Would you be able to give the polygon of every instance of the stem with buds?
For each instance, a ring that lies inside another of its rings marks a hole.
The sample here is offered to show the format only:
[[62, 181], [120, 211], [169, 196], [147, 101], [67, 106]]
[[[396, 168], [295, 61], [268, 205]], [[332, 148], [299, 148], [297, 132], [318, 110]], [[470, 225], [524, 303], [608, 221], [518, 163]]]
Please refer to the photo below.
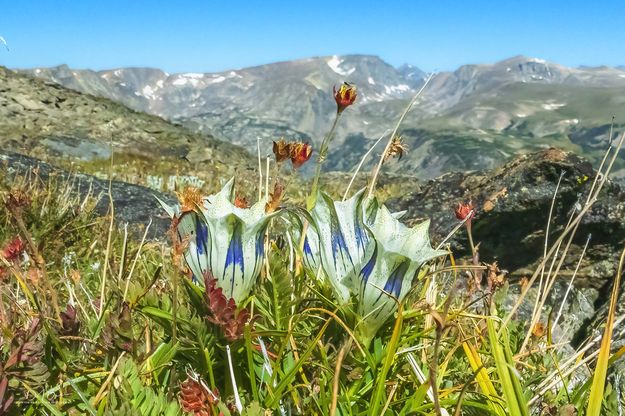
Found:
[[338, 123], [343, 111], [337, 111], [334, 121], [330, 130], [326, 136], [325, 136], [320, 148], [315, 175], [314, 178], [311, 193], [307, 201], [307, 208], [311, 210], [314, 204], [318, 190], [322, 166], [325, 161], [330, 143], [335, 134]]
[[385, 157], [388, 152], [402, 122], [421, 94], [435, 74], [433, 73], [429, 75], [424, 84], [415, 95], [409, 103], [400, 117], [391, 135], [376, 167], [375, 167], [371, 182], [369, 186], [368, 195], [368, 199], [372, 196], [375, 185], [383, 163], [384, 163]]

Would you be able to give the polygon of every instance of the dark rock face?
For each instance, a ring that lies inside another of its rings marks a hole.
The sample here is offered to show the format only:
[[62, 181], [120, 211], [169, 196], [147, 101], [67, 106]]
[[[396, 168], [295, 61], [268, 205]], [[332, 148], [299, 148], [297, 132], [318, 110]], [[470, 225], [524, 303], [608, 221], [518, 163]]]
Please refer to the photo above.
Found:
[[[515, 277], [530, 274], [543, 255], [545, 232], [551, 204], [561, 174], [562, 179], [555, 203], [549, 234], [549, 242], [555, 241], [565, 227], [578, 201], [583, 206], [596, 173], [590, 164], [574, 154], [554, 149], [550, 149], [517, 158], [496, 170], [470, 173], [449, 173], [421, 185], [416, 191], [391, 200], [388, 204], [397, 210], [408, 210], [406, 217], [413, 223], [425, 218], [432, 218], [431, 231], [435, 240], [441, 240], [458, 224], [453, 212], [456, 203], [472, 200], [477, 209], [477, 215], [473, 222], [473, 234], [475, 242], [480, 244], [481, 259], [485, 261], [498, 261], [501, 267], [509, 270]], [[625, 194], [618, 185], [608, 181], [595, 205], [586, 215], [578, 229], [564, 264], [562, 276], [569, 275], [578, 259], [588, 235], [592, 234], [591, 242], [578, 275], [578, 283], [599, 289], [614, 276], [620, 251], [625, 241]], [[457, 255], [468, 254], [468, 244], [465, 230], [459, 230], [451, 241]]]
[[[111, 192], [115, 209], [115, 218], [118, 225], [128, 223], [131, 230], [138, 231], [152, 220], [148, 236], [151, 239], [165, 240], [167, 231], [170, 225], [170, 220], [165, 214], [155, 196], [168, 203], [174, 203], [176, 199], [169, 195], [140, 186], [118, 181], [111, 181]], [[100, 196], [96, 208], [97, 214], [106, 215], [109, 207], [109, 200], [108, 196], [109, 182], [89, 175], [70, 173], [54, 167], [37, 159], [14, 153], [0, 151], [0, 169], [5, 170], [9, 177], [13, 177], [17, 175], [23, 175], [36, 170], [38, 177], [45, 181], [52, 175], [56, 175], [66, 179], [71, 179], [74, 183], [75, 192], [85, 196], [90, 192], [95, 196]]]

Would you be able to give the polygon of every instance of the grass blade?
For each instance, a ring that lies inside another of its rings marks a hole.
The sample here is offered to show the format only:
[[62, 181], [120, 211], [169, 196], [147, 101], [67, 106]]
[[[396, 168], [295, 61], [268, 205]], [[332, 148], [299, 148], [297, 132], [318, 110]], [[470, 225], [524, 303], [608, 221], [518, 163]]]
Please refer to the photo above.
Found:
[[605, 388], [605, 384], [610, 355], [611, 340], [612, 336], [617, 303], [623, 264], [625, 257], [625, 248], [621, 254], [616, 277], [615, 276], [606, 323], [598, 358], [594, 373], [589, 400], [586, 411], [586, 416], [599, 416], [601, 412], [601, 407]]

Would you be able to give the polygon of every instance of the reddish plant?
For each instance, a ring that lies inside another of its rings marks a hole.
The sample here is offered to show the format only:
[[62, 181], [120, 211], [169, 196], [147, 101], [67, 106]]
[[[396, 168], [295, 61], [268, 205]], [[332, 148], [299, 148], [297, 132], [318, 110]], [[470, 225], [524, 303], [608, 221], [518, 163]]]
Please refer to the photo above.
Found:
[[238, 310], [235, 302], [233, 298], [227, 299], [223, 292], [223, 290], [216, 285], [217, 281], [210, 273], [205, 273], [205, 292], [204, 296], [206, 304], [211, 315], [205, 318], [210, 322], [218, 326], [222, 329], [225, 338], [229, 341], [235, 341], [242, 338], [245, 325], [250, 319], [250, 312], [245, 308]]
[[2, 255], [7, 261], [12, 262], [16, 262], [24, 251], [25, 247], [24, 243], [19, 236], [14, 238], [8, 243], [5, 246], [2, 250]]
[[196, 416], [208, 416], [212, 415], [211, 409], [211, 405], [216, 404], [219, 400], [219, 393], [217, 390], [211, 391], [200, 382], [190, 377], [188, 377], [181, 385], [181, 389], [179, 395], [180, 402], [185, 412], [193, 413]]
[[68, 304], [65, 311], [61, 312], [60, 316], [62, 324], [61, 332], [63, 335], [74, 336], [78, 334], [80, 326], [80, 322], [78, 321], [75, 307], [69, 304]]
[[291, 145], [290, 153], [290, 157], [293, 167], [296, 169], [300, 167], [309, 160], [312, 154], [312, 146], [308, 143], [298, 142]]

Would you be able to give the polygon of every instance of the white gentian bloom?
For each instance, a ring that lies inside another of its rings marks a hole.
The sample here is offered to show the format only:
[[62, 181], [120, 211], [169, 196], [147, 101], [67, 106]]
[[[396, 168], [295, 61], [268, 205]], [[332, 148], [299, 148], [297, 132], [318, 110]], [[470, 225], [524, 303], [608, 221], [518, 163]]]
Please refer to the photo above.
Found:
[[231, 179], [220, 192], [202, 199], [202, 205], [192, 211], [182, 212], [181, 206], [171, 207], [161, 203], [170, 216], [178, 219], [177, 232], [180, 241], [188, 244], [184, 254], [185, 261], [196, 279], [202, 282], [204, 273], [210, 272], [217, 281], [217, 286], [221, 288], [226, 298], [233, 298], [238, 305], [248, 296], [260, 272], [264, 256], [264, 235], [270, 219], [279, 212], [265, 213], [266, 199], [262, 199], [249, 208], [240, 208], [234, 205], [233, 179]]
[[304, 244], [304, 263], [307, 268], [319, 263], [335, 292], [336, 297], [341, 305], [347, 305], [354, 299], [354, 311], [358, 316], [357, 332], [365, 342], [370, 341], [381, 326], [396, 310], [398, 305], [410, 290], [419, 270], [424, 263], [447, 252], [431, 248], [428, 232], [429, 220], [409, 229], [398, 220], [405, 212], [392, 213], [383, 205], [379, 205], [375, 199], [365, 199], [361, 191], [345, 202], [334, 201], [326, 194], [320, 193], [315, 206], [309, 214], [310, 225]]
[[348, 286], [354, 290], [358, 289], [357, 300], [358, 298], [357, 313], [361, 318], [356, 332], [362, 335], [364, 339], [370, 340], [379, 329], [397, 309], [398, 303], [402, 301], [411, 289], [423, 264], [428, 261], [448, 253], [442, 250], [436, 250], [431, 247], [428, 233], [430, 221], [425, 221], [410, 228], [401, 223], [385, 206], [381, 205], [377, 210], [375, 219], [368, 227], [371, 237], [365, 262], [359, 266], [359, 273], [351, 275], [352, 281]]
[[[356, 268], [363, 260], [369, 240], [369, 235], [364, 226], [363, 190], [359, 192], [346, 201], [333, 201], [327, 194], [320, 192], [315, 205], [310, 214], [310, 222], [304, 243], [304, 262], [307, 267], [316, 267], [320, 264], [332, 287], [339, 302], [343, 305], [350, 302], [350, 290], [344, 283], [345, 279], [354, 272]], [[317, 268], [310, 270], [316, 274]]]

